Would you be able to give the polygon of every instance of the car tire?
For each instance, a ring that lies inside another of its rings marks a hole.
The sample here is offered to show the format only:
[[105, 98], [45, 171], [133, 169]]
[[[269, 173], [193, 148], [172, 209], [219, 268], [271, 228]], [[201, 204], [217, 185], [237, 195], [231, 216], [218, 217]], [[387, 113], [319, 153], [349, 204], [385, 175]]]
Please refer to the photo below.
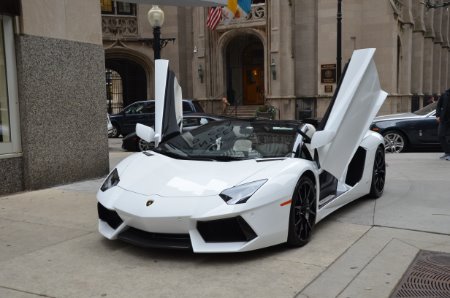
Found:
[[371, 186], [369, 196], [372, 198], [377, 198], [381, 197], [384, 191], [386, 172], [385, 155], [385, 151], [381, 146], [377, 148], [375, 155], [372, 177]]
[[109, 136], [112, 138], [118, 138], [120, 135], [120, 128], [116, 125], [118, 124], [112, 124], [113, 128]]
[[405, 135], [401, 132], [399, 131], [391, 130], [384, 133], [383, 134], [385, 151], [389, 153], [396, 153], [405, 152], [407, 149], [407, 139]]
[[292, 199], [289, 220], [288, 238], [287, 241], [288, 245], [294, 247], [301, 247], [309, 242], [315, 224], [317, 208], [316, 191], [315, 185], [312, 179], [307, 176], [302, 176], [298, 182], [293, 194]]
[[140, 152], [150, 150], [154, 148], [154, 142], [149, 143], [144, 140], [139, 138], [137, 145], [137, 150]]

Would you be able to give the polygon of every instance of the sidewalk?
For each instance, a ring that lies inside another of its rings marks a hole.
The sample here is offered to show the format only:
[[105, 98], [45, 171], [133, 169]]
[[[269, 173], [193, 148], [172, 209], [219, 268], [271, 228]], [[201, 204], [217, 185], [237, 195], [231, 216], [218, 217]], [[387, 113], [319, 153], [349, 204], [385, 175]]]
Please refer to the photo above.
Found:
[[[101, 183], [101, 179], [88, 181], [42, 190], [0, 197], [0, 297], [248, 297], [388, 297], [419, 249], [450, 252], [450, 162], [438, 160], [439, 153], [407, 153], [387, 156], [388, 168], [387, 184], [384, 196], [378, 200], [362, 199], [344, 208], [318, 224], [311, 242], [301, 249], [289, 249], [282, 245], [258, 251], [239, 254], [194, 254], [182, 251], [141, 249], [121, 242], [104, 240], [97, 232], [97, 215], [95, 194]], [[111, 155], [111, 163], [115, 163], [128, 154], [115, 150]]]

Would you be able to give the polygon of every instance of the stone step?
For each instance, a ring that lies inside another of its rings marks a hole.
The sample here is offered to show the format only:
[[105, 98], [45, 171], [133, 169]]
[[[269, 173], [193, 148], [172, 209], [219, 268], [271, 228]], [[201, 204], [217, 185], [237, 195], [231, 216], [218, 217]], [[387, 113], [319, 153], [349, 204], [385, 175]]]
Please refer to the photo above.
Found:
[[242, 105], [240, 106], [229, 106], [226, 111], [226, 115], [239, 118], [244, 118], [255, 117], [256, 111], [258, 107], [261, 107], [258, 105]]

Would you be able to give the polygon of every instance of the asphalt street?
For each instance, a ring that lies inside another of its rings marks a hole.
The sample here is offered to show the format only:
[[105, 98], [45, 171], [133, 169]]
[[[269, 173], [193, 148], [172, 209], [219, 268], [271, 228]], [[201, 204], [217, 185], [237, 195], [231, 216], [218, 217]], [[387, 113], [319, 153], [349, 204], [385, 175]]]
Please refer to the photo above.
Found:
[[[387, 154], [387, 181], [384, 196], [377, 200], [363, 198], [341, 209], [317, 225], [311, 243], [296, 250], [281, 245], [253, 252], [237, 254], [196, 254], [186, 251], [143, 249], [120, 242], [105, 240], [97, 231], [96, 192], [103, 179], [92, 180], [36, 191], [26, 192], [0, 197], [0, 297], [259, 297], [388, 297], [419, 249], [450, 252], [450, 162], [438, 160], [440, 153], [421, 153]], [[130, 154], [120, 149], [121, 139], [110, 139], [110, 168]]]

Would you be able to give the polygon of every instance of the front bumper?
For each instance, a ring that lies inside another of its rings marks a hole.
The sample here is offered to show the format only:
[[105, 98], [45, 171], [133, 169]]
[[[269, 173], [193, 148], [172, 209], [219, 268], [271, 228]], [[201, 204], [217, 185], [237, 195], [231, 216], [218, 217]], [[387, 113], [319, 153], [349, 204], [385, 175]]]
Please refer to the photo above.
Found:
[[257, 249], [285, 242], [287, 238], [287, 230], [289, 214], [289, 206], [281, 208], [278, 200], [262, 206], [238, 205], [227, 205], [219, 196], [179, 198], [160, 197], [155, 195], [150, 197], [124, 190], [119, 187], [115, 187], [107, 191], [98, 193], [99, 230], [102, 235], [111, 240], [118, 239], [140, 246], [147, 247], [182, 249], [191, 249], [195, 252], [236, 252]]

